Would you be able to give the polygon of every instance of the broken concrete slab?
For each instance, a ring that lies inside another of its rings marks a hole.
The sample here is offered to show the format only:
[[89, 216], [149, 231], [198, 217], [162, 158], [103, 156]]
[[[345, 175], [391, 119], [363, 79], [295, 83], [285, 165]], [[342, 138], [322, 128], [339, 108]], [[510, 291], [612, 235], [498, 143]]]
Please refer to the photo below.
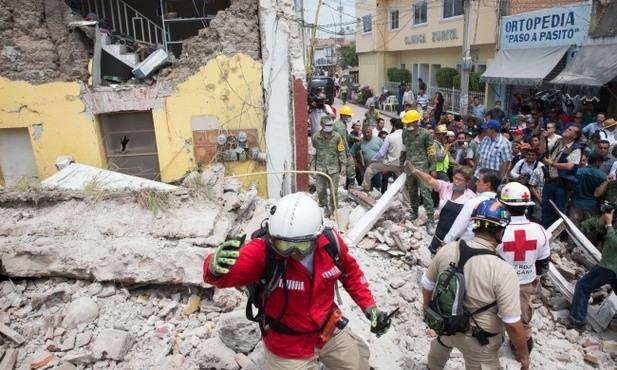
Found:
[[92, 349], [92, 353], [95, 359], [111, 359], [119, 361], [123, 360], [126, 355], [131, 348], [134, 341], [131, 335], [127, 332], [123, 330], [111, 329], [104, 329], [100, 331], [95, 340]]
[[18, 355], [18, 350], [14, 348], [10, 348], [6, 350], [6, 352], [2, 358], [2, 360], [0, 363], [0, 369], [5, 370], [13, 369]]
[[91, 297], [79, 297], [68, 305], [67, 311], [61, 326], [65, 328], [76, 328], [80, 324], [88, 324], [94, 322], [98, 316], [99, 312], [99, 309], [96, 302]]
[[23, 336], [14, 330], [9, 327], [5, 325], [0, 323], [0, 333], [10, 339], [14, 342], [19, 345], [23, 344], [25, 340]]
[[134, 176], [77, 163], [73, 163], [68, 166], [57, 173], [46, 179], [41, 184], [45, 187], [72, 190], [79, 190], [95, 188], [94, 190], [136, 190], [153, 188], [155, 189], [171, 191], [178, 189], [178, 187], [171, 185]]
[[[138, 193], [120, 193], [99, 204], [94, 196], [81, 199], [70, 197], [52, 204], [32, 204], [30, 217], [14, 218], [15, 212], [24, 213], [8, 207], [0, 207], [0, 234], [3, 238], [0, 248], [2, 272], [10, 276], [26, 277], [61, 276], [89, 280], [122, 282], [128, 284], [143, 283], [200, 285], [202, 281], [202, 262], [209, 249], [178, 242], [186, 238], [200, 239], [205, 246], [216, 246], [224, 241], [234, 222], [226, 213], [201, 194], [197, 193], [184, 200], [169, 194], [167, 208], [153, 216], [143, 195]], [[112, 224], [122, 226], [126, 231], [119, 235], [109, 230]]]

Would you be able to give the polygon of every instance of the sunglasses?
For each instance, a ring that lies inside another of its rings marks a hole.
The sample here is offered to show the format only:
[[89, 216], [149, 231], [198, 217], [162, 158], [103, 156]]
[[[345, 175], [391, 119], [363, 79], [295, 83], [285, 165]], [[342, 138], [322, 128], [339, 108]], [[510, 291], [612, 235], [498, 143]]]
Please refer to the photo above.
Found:
[[312, 235], [309, 240], [308, 237], [304, 237], [287, 239], [272, 238], [272, 246], [276, 249], [277, 253], [284, 257], [288, 257], [295, 253], [301, 256], [306, 256], [312, 252], [316, 244], [316, 238]]

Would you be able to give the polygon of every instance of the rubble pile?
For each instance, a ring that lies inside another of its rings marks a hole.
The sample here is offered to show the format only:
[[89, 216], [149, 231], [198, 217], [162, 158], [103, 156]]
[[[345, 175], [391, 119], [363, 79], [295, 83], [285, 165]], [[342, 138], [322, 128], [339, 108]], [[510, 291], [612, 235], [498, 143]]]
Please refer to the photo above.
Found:
[[[266, 369], [258, 326], [245, 319], [245, 294], [235, 289], [216, 289], [200, 282], [203, 257], [228, 236], [241, 229], [252, 232], [267, 215], [272, 202], [258, 198], [255, 191], [242, 191], [237, 181], [223, 181], [220, 174], [210, 172], [203, 175], [193, 174], [184, 182], [187, 187], [171, 192], [166, 209], [153, 211], [144, 192], [105, 193], [37, 191], [19, 194], [8, 191], [0, 192], [0, 256], [3, 276], [0, 282], [0, 369]], [[351, 250], [367, 275], [378, 303], [384, 310], [401, 309], [390, 332], [379, 339], [369, 333], [369, 323], [343, 290], [343, 311], [353, 330], [370, 342], [371, 364], [376, 369], [424, 369], [430, 341], [434, 335], [422, 322], [422, 294], [419, 280], [431, 257], [426, 245], [431, 240], [425, 231], [426, 214], [413, 222], [405, 221], [398, 199], [378, 220], [371, 231]], [[530, 359], [533, 368], [567, 369], [578, 368], [611, 368], [617, 358], [617, 324], [602, 332], [568, 330], [557, 321], [567, 313], [568, 300], [545, 278], [535, 301], [537, 309], [533, 319], [535, 346]], [[339, 216], [343, 234], [368, 211], [341, 191]], [[501, 354], [506, 369], [517, 368], [517, 363], [505, 342]], [[462, 356], [455, 351], [448, 368], [464, 368]], [[567, 259], [561, 243], [555, 242], [553, 250], [565, 263]]]

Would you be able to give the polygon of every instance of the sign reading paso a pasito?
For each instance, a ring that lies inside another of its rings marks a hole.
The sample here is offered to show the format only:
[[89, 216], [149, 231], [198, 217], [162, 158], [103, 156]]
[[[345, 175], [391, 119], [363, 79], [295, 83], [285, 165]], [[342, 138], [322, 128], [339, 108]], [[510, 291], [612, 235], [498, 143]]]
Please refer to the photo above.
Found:
[[591, 3], [560, 7], [525, 13], [511, 16], [503, 17], [501, 28], [501, 49], [533, 48], [545, 46], [552, 46], [581, 44], [588, 33], [590, 19]]

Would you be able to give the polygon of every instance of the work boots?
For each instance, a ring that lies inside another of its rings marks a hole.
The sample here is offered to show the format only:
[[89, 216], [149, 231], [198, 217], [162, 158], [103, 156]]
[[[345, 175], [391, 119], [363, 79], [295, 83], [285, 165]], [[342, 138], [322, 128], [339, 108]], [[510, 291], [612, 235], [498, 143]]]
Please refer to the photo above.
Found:
[[408, 219], [406, 220], [412, 221], [416, 220], [419, 216], [418, 211], [412, 209], [406, 218]]

